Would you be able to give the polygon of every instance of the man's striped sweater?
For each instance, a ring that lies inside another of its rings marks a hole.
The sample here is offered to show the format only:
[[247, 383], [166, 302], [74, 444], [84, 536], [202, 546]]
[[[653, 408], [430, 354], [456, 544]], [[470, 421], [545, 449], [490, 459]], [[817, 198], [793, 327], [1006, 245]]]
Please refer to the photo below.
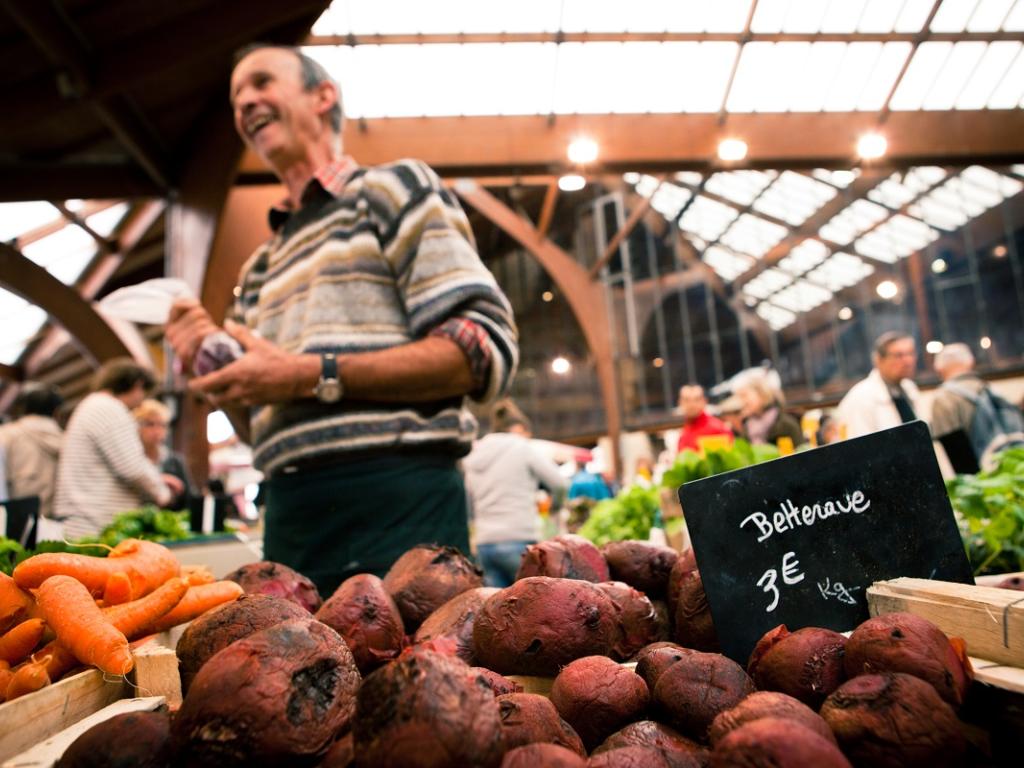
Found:
[[[272, 211], [272, 222], [280, 224], [273, 237], [252, 255], [242, 271], [234, 318], [290, 353], [351, 353], [395, 347], [438, 332], [452, 338], [466, 353], [479, 385], [473, 399], [487, 402], [506, 392], [518, 362], [517, 334], [509, 303], [476, 252], [469, 223], [458, 202], [429, 167], [419, 161], [403, 160], [389, 165], [354, 169], [341, 177], [319, 174], [306, 190], [302, 207], [281, 221], [281, 210]], [[331, 406], [310, 398], [256, 408], [251, 416], [255, 466], [270, 474], [308, 459], [344, 459], [405, 450], [436, 451], [458, 456], [467, 452], [477, 427], [461, 398], [429, 403], [386, 404], [345, 399]]]

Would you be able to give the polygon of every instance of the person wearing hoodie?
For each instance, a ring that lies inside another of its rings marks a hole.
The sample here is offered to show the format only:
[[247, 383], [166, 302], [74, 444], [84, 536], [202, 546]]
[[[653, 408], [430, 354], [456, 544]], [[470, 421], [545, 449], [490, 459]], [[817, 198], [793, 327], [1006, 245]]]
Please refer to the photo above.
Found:
[[55, 418], [64, 401], [56, 387], [34, 382], [25, 385], [19, 397], [19, 409], [22, 413], [21, 417], [0, 429], [0, 445], [5, 456], [5, 467], [10, 498], [38, 496], [40, 500], [40, 515], [51, 518], [57, 466], [63, 433]]
[[525, 548], [537, 541], [537, 520], [536, 491], [542, 486], [550, 492], [565, 490], [569, 480], [560, 474], [556, 464], [538, 453], [530, 444], [531, 429], [529, 420], [511, 400], [501, 400], [491, 410], [491, 433], [476, 441], [470, 453], [463, 461], [468, 500], [474, 521], [474, 537], [478, 556], [487, 586], [504, 588], [513, 583]]

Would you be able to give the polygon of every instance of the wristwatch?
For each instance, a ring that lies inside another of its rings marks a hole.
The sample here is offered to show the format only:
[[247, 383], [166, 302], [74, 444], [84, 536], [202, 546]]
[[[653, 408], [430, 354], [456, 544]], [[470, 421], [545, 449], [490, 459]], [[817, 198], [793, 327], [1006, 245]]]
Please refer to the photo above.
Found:
[[325, 403], [337, 403], [343, 395], [344, 388], [339, 376], [336, 356], [332, 353], [323, 353], [321, 357], [322, 364], [321, 375], [314, 389], [314, 393], [318, 400]]

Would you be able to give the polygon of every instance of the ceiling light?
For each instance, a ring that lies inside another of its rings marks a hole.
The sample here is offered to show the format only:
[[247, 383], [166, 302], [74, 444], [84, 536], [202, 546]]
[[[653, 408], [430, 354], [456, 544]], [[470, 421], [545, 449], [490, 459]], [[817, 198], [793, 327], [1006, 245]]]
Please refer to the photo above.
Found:
[[559, 189], [565, 192], [571, 192], [578, 191], [584, 188], [586, 184], [586, 180], [583, 176], [576, 174], [567, 174], [560, 177], [558, 181], [558, 185]]
[[838, 318], [845, 321], [850, 320], [853, 316], [853, 312], [852, 308], [848, 306], [843, 306], [838, 312]]
[[882, 298], [888, 300], [896, 297], [899, 293], [899, 289], [896, 283], [891, 280], [882, 280], [876, 287], [877, 294]]
[[1004, 245], [998, 245], [994, 247], [992, 252], [994, 257], [998, 258], [1002, 258], [1006, 256], [1008, 251], [1007, 247]]
[[660, 357], [655, 357], [652, 362], [653, 367], [660, 368], [664, 366], [664, 360]]
[[943, 350], [944, 346], [943, 342], [936, 340], [932, 340], [927, 342], [926, 347], [926, 351], [930, 354], [937, 354]]
[[940, 258], [936, 258], [931, 264], [931, 268], [934, 273], [939, 274], [944, 273], [948, 267], [947, 263], [944, 259]]
[[727, 161], [739, 161], [746, 157], [748, 149], [748, 145], [743, 140], [734, 138], [729, 138], [721, 141], [718, 146], [717, 153], [720, 160]]
[[979, 344], [982, 349], [989, 349], [992, 345], [991, 337], [984, 336], [980, 338]]
[[879, 158], [886, 154], [887, 146], [887, 140], [881, 134], [875, 133], [868, 133], [861, 136], [857, 144], [857, 153], [862, 159], [869, 160]]
[[566, 375], [571, 369], [571, 363], [563, 356], [558, 356], [552, 361], [551, 366], [552, 372], [558, 375]]
[[544, 291], [541, 298], [545, 302], [551, 302], [554, 297], [553, 293], [550, 291]]
[[584, 164], [592, 162], [597, 159], [598, 153], [598, 144], [592, 139], [585, 136], [580, 136], [573, 139], [568, 146], [568, 157], [569, 161], [575, 164]]

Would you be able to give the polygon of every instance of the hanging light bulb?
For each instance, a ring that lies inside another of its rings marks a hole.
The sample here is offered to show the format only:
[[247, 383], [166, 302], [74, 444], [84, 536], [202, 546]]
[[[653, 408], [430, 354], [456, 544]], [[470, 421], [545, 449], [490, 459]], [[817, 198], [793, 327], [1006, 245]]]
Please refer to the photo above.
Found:
[[560, 355], [553, 360], [551, 364], [551, 371], [557, 375], [566, 375], [570, 371], [572, 366], [568, 359]]

